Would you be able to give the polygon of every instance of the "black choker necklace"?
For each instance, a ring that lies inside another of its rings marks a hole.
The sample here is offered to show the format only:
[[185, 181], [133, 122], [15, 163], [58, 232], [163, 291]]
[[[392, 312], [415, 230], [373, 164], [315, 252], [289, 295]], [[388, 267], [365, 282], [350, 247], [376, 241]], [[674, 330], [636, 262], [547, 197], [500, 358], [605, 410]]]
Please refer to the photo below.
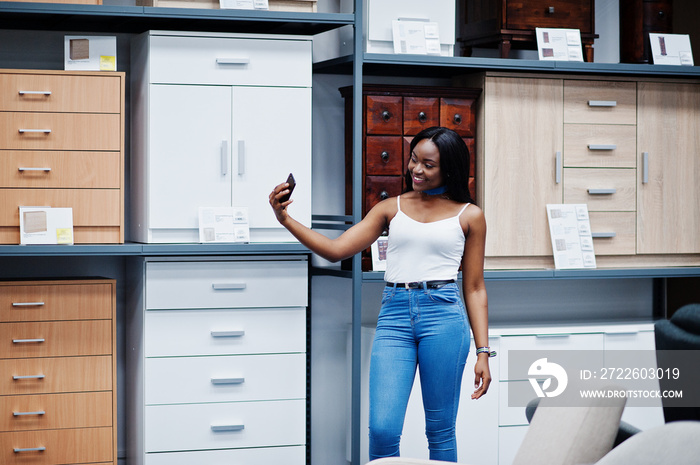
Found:
[[423, 192], [428, 195], [438, 195], [443, 194], [447, 192], [447, 186], [442, 185], [444, 186], [442, 186], [424, 191]]

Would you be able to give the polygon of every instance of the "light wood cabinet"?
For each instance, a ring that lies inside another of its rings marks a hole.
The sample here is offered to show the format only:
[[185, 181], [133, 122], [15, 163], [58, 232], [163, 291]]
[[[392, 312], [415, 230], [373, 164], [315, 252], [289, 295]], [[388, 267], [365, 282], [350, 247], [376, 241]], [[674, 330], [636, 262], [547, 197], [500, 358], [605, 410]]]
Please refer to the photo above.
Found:
[[38, 464], [117, 463], [116, 336], [116, 284], [115, 280], [92, 279], [86, 280], [0, 282], [0, 400], [0, 461], [4, 464]]
[[15, 70], [1, 70], [0, 76], [0, 192], [2, 199], [0, 206], [0, 244], [20, 244], [19, 227], [19, 206], [36, 206], [69, 207], [73, 209], [74, 243], [124, 243], [124, 142], [125, 74], [120, 72], [94, 72]]

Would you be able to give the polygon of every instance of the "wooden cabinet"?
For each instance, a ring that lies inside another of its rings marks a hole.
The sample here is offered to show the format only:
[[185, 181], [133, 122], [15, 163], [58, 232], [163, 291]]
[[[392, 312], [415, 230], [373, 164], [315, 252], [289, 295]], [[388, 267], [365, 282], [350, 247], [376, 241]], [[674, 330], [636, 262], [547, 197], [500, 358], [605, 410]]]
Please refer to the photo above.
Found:
[[0, 208], [0, 244], [20, 243], [19, 228], [19, 206], [69, 207], [73, 209], [74, 243], [124, 243], [124, 73], [114, 72], [39, 71], [35, 70], [1, 70], [0, 75], [0, 192], [3, 198]]
[[673, 0], [620, 0], [619, 5], [620, 29], [620, 63], [653, 63], [648, 33], [673, 33]]
[[190, 34], [160, 32], [143, 34], [133, 39], [132, 86], [135, 95], [132, 125], [132, 237], [139, 242], [199, 242], [198, 217], [199, 207], [248, 207], [251, 242], [293, 241], [292, 236], [278, 224], [268, 202], [268, 193], [293, 171], [298, 186], [294, 193], [293, 216], [308, 226], [311, 215], [311, 41], [305, 37], [281, 37], [222, 34]]
[[[133, 271], [141, 278], [134, 282], [128, 337], [128, 441], [130, 463], [137, 464], [228, 462], [265, 463], [283, 454], [286, 462], [299, 465], [306, 463], [307, 343], [308, 263], [306, 256], [271, 257], [253, 257], [237, 260], [136, 260]], [[274, 281], [275, 292], [268, 291]]]
[[462, 45], [466, 56], [471, 56], [471, 47], [486, 44], [498, 44], [501, 58], [508, 58], [511, 47], [536, 49], [535, 28], [563, 28], [580, 29], [585, 61], [593, 62], [593, 41], [599, 36], [595, 34], [595, 25], [594, 0], [527, 0], [523, 1], [509, 0], [461, 0], [458, 4], [461, 11], [458, 22], [459, 30], [459, 41]]
[[42, 464], [117, 463], [116, 336], [116, 282], [112, 280], [87, 280], [0, 282], [0, 371], [3, 375], [0, 385], [0, 460], [5, 464]]

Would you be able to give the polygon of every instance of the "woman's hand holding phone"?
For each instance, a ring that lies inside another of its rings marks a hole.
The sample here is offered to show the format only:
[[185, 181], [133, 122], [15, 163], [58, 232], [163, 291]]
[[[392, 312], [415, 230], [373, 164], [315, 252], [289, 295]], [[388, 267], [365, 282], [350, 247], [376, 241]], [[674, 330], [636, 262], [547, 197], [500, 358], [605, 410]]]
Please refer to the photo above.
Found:
[[294, 201], [291, 199], [291, 195], [296, 185], [294, 177], [291, 172], [286, 181], [287, 182], [277, 185], [269, 196], [269, 201], [278, 220], [281, 224], [285, 221], [288, 215], [287, 214], [286, 207]]

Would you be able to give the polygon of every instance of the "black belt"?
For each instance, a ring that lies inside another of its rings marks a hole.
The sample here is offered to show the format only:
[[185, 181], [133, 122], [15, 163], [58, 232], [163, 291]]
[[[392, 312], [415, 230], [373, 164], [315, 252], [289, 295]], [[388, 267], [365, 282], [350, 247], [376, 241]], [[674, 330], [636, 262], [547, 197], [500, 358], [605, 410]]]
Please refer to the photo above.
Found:
[[395, 283], [387, 282], [386, 285], [392, 287], [414, 289], [426, 288], [429, 289], [437, 289], [443, 287], [444, 285], [451, 284], [455, 282], [455, 280], [436, 280], [432, 281], [415, 282], [403, 283]]

